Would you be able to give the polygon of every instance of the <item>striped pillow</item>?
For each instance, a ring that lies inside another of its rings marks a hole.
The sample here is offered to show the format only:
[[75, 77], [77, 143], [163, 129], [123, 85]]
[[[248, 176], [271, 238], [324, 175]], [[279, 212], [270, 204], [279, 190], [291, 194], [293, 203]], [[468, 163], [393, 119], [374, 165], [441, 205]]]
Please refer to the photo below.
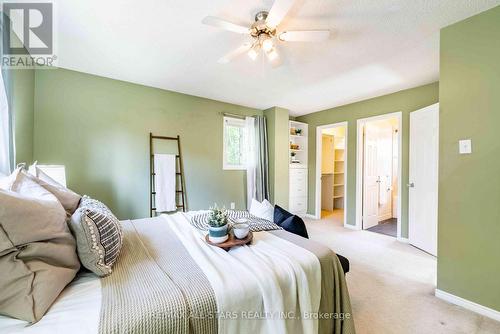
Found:
[[82, 199], [78, 208], [72, 216], [69, 225], [72, 232], [77, 242], [77, 252], [81, 262], [84, 267], [101, 277], [111, 274], [112, 268], [118, 257], [122, 246], [123, 240], [121, 224], [108, 208], [102, 203], [85, 195]]

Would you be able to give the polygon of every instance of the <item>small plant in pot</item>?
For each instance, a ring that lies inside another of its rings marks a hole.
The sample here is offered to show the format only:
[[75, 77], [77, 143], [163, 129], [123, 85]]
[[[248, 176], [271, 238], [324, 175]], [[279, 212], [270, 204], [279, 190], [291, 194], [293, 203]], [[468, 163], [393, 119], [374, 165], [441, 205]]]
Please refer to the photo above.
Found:
[[301, 135], [302, 131], [302, 129], [298, 128], [295, 130], [296, 135], [299, 136]]
[[209, 239], [212, 243], [216, 243], [216, 244], [224, 242], [228, 239], [228, 222], [226, 210], [223, 208], [221, 209], [216, 206], [210, 209], [209, 218], [208, 217], [209, 233]]

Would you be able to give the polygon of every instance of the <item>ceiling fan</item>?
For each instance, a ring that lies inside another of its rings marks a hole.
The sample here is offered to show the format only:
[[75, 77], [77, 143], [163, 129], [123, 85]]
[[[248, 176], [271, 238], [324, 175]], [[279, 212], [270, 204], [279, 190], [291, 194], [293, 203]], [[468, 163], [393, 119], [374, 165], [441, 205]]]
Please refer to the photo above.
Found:
[[270, 11], [260, 11], [255, 16], [255, 22], [249, 27], [241, 26], [220, 18], [208, 16], [203, 19], [202, 23], [229, 31], [250, 36], [252, 39], [219, 59], [219, 63], [224, 64], [228, 63], [246, 52], [250, 59], [255, 60], [262, 50], [271, 64], [278, 64], [279, 56], [277, 49], [277, 42], [317, 42], [329, 39], [330, 34], [330, 30], [280, 31], [278, 27], [281, 22], [293, 5], [294, 0], [275, 0], [275, 1]]

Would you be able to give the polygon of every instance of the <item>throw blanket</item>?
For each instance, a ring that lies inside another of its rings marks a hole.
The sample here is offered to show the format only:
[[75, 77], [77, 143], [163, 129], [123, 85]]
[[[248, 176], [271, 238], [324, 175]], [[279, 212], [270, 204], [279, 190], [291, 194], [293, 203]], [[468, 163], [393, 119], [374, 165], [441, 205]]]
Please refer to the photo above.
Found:
[[168, 216], [124, 222], [124, 248], [112, 275], [102, 279], [102, 299], [100, 333], [318, 333], [354, 333], [349, 299], [343, 274], [337, 259], [332, 252], [305, 239], [294, 236], [282, 230], [255, 233], [252, 245], [234, 248], [227, 252], [219, 248], [207, 245], [203, 239], [205, 233], [191, 226], [188, 215], [180, 213]]

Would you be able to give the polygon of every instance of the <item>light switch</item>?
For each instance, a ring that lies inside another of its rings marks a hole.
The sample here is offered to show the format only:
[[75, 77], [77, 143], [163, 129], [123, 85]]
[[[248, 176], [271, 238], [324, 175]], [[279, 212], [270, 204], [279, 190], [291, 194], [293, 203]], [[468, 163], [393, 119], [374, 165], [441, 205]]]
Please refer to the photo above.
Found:
[[459, 153], [462, 154], [471, 154], [472, 152], [472, 148], [471, 139], [466, 139], [462, 140], [459, 140]]

